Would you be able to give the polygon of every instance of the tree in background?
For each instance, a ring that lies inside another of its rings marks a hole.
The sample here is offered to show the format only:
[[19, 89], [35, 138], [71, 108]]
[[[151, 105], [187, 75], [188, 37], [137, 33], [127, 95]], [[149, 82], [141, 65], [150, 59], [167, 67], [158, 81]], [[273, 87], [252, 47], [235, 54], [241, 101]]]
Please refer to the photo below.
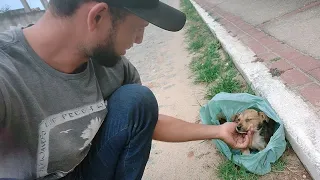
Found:
[[9, 11], [10, 11], [10, 6], [6, 4], [7, 5], [5, 5], [1, 8], [0, 9], [0, 13], [5, 13]]
[[9, 5], [4, 5], [4, 6], [0, 8], [0, 17], [4, 17], [8, 15], [9, 15], [10, 7]]

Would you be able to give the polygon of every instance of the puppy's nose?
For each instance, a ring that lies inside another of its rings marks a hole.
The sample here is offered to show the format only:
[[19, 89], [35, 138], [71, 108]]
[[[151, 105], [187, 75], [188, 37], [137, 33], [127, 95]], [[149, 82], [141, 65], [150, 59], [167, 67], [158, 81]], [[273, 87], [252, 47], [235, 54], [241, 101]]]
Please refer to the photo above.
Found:
[[236, 127], [238, 131], [241, 131], [242, 127], [243, 126], [239, 125]]

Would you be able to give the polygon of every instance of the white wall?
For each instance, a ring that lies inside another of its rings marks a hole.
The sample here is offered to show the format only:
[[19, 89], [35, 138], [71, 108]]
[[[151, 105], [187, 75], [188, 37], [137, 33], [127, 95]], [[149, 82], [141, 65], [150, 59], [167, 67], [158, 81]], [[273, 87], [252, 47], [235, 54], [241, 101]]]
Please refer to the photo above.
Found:
[[26, 26], [32, 23], [36, 23], [39, 19], [44, 13], [46, 11], [34, 11], [24, 14], [18, 15], [14, 15], [0, 16], [0, 32], [2, 32], [8, 30], [13, 27], [17, 27]]

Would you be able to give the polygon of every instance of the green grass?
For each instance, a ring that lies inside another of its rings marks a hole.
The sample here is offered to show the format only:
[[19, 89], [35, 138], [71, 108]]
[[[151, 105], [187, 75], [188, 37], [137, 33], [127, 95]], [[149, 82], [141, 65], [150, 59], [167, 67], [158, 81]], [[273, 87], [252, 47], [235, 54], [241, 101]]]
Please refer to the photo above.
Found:
[[279, 172], [284, 171], [287, 163], [286, 162], [283, 158], [281, 158], [275, 162], [272, 166], [272, 171], [275, 172]]
[[190, 65], [190, 67], [194, 74], [195, 78], [195, 83], [205, 83], [208, 87], [206, 96], [209, 100], [215, 95], [220, 92], [239, 93], [244, 92], [254, 94], [249, 85], [246, 84], [238, 80], [239, 74], [234, 65], [231, 57], [227, 53], [222, 50], [220, 42], [217, 39], [212, 33], [207, 26], [202, 20], [192, 5], [188, 0], [181, 0], [182, 4], [182, 9], [187, 16], [186, 33], [187, 40], [188, 44], [188, 50], [195, 55]]
[[[244, 81], [235, 67], [232, 58], [226, 52], [222, 50], [221, 44], [208, 28], [206, 24], [202, 20], [192, 5], [188, 0], [181, 0], [182, 10], [187, 14], [187, 23], [186, 36], [188, 44], [188, 49], [194, 56], [192, 61], [190, 64], [190, 68], [194, 74], [195, 78], [195, 83], [203, 83], [208, 87], [207, 90], [206, 97], [210, 99], [220, 92], [237, 93], [244, 93], [255, 94], [249, 85]], [[221, 163], [220, 163], [217, 169], [217, 174], [220, 179], [227, 180], [254, 180], [259, 179], [259, 176], [246, 171], [243, 167], [236, 166], [232, 161], [227, 160]], [[286, 162], [281, 158], [272, 165], [272, 172], [280, 172], [284, 170], [286, 166]], [[274, 62], [280, 60], [280, 58], [275, 58], [270, 61]]]
[[[192, 61], [190, 64], [190, 68], [194, 74], [195, 78], [195, 83], [202, 83], [208, 86], [206, 96], [209, 100], [218, 93], [222, 92], [237, 93], [246, 93], [255, 94], [254, 92], [246, 82], [239, 80], [242, 78], [234, 65], [231, 57], [224, 51], [223, 51], [220, 43], [199, 16], [189, 0], [181, 0], [182, 7], [182, 11], [187, 15], [186, 34], [188, 45], [188, 49], [194, 56]], [[240, 180], [253, 180], [258, 179], [258, 176], [248, 172], [243, 168], [237, 166], [228, 160], [219, 165], [217, 169], [219, 178], [225, 180], [231, 180], [235, 179]], [[275, 167], [280, 167], [281, 164], [275, 163]]]
[[204, 82], [209, 83], [213, 81], [218, 78], [218, 77], [221, 72], [221, 68], [220, 64], [214, 65], [210, 59], [207, 59], [205, 62], [198, 67], [197, 68], [201, 67], [200, 68], [202, 69], [199, 69], [197, 74], [196, 81], [197, 82]]
[[210, 87], [207, 93], [207, 98], [210, 99], [216, 95], [217, 94], [221, 92], [233, 93], [238, 92], [242, 92], [241, 90], [241, 86], [240, 82], [235, 79], [233, 74], [228, 74], [222, 77], [218, 80], [217, 84], [214, 85]]
[[[227, 160], [222, 163], [220, 163], [217, 169], [217, 171], [219, 179], [228, 180], [255, 180], [259, 179], [260, 176], [249, 172], [244, 168], [236, 165], [231, 161], [229, 160]], [[281, 172], [285, 170], [286, 165], [286, 161], [281, 158], [279, 160], [275, 162], [272, 166], [272, 172]]]
[[219, 164], [218, 169], [218, 176], [220, 179], [227, 180], [257, 180], [259, 176], [246, 171], [245, 169], [236, 165], [231, 161], [228, 160], [223, 163]]

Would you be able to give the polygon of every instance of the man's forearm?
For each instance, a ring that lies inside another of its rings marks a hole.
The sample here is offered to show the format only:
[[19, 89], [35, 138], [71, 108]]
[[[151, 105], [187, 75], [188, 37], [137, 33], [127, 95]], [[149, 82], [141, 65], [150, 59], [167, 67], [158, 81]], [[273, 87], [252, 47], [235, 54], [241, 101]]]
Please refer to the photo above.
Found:
[[159, 115], [159, 119], [157, 124], [155, 130], [153, 138], [155, 140], [169, 142], [182, 142], [198, 140], [211, 139], [219, 139], [220, 135], [219, 126], [207, 125], [192, 123], [186, 122], [182, 120], [168, 116], [164, 115]]

